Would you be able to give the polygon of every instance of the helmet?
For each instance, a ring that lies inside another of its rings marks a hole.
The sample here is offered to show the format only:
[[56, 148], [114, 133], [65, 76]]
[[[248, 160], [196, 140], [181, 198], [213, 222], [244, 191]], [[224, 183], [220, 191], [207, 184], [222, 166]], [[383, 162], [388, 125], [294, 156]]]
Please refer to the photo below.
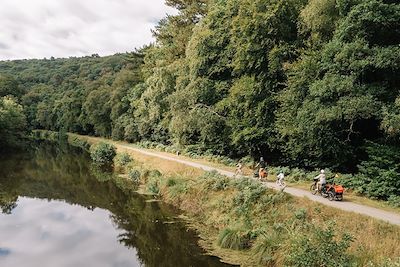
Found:
[[321, 169], [320, 173], [321, 171], [321, 174], [323, 174], [325, 173], [324, 169]]

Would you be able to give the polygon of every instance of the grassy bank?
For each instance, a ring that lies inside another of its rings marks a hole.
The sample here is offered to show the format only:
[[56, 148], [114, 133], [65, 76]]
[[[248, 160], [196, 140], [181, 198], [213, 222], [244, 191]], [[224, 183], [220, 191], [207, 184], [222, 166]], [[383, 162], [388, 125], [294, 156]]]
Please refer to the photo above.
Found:
[[[140, 186], [140, 191], [154, 196], [179, 208], [192, 227], [196, 229], [202, 239], [201, 243], [211, 254], [219, 256], [226, 261], [247, 266], [398, 266], [400, 262], [393, 262], [400, 254], [398, 243], [400, 239], [400, 228], [368, 217], [331, 208], [313, 202], [306, 199], [294, 198], [284, 193], [266, 189], [257, 182], [250, 179], [233, 180], [215, 173], [204, 173], [199, 170], [177, 163], [147, 156], [120, 148], [119, 153], [128, 153], [134, 160], [130, 163], [121, 164], [117, 159], [115, 168], [122, 175]], [[99, 139], [85, 139], [70, 135], [69, 142], [82, 147], [89, 147], [87, 141], [95, 142]]]
[[[369, 266], [382, 266], [384, 259], [394, 259], [400, 255], [398, 244], [400, 237], [400, 228], [363, 216], [326, 207], [308, 200], [294, 198], [284, 193], [266, 189], [253, 179], [241, 179], [235, 180], [213, 173], [206, 173], [200, 176], [164, 175], [157, 171], [151, 171], [136, 164], [127, 169], [128, 177], [139, 182], [143, 191], [151, 194], [181, 209], [193, 227], [197, 229], [202, 239], [202, 245], [213, 254], [221, 257], [228, 262], [249, 266]], [[129, 173], [135, 173], [137, 178]]]

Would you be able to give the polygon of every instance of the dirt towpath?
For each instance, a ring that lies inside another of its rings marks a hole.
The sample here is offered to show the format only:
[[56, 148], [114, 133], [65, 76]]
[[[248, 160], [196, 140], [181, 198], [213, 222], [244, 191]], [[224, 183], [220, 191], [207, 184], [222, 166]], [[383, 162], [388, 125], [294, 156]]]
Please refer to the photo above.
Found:
[[[365, 215], [397, 225], [400, 225], [400, 215], [390, 212], [367, 206], [346, 201], [347, 200], [339, 201], [330, 201], [327, 199], [317, 195], [312, 195], [309, 191], [301, 189], [289, 187], [284, 188], [285, 192], [297, 197], [306, 197], [313, 201], [321, 203], [325, 205], [337, 208], [346, 211], [353, 212]], [[192, 167], [201, 169], [205, 171], [216, 171], [221, 174], [230, 177], [234, 178], [234, 173], [232, 172], [209, 166], [208, 165], [174, 157], [169, 156], [160, 153], [147, 151], [147, 150], [134, 147], [128, 145], [118, 144], [114, 144], [118, 147], [125, 149], [131, 150], [148, 156], [160, 158], [166, 160], [177, 162]], [[281, 190], [275, 183], [267, 182], [262, 183], [267, 187]]]

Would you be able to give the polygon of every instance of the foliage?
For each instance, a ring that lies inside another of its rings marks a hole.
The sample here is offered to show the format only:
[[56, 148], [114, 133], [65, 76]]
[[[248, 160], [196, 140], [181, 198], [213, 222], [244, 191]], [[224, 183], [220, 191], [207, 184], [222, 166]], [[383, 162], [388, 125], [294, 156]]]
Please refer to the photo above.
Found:
[[141, 175], [140, 171], [135, 169], [132, 169], [128, 171], [128, 175], [129, 179], [130, 179], [135, 183], [139, 183], [140, 181]]
[[16, 101], [13, 97], [9, 96], [5, 96], [0, 99], [0, 147], [3, 148], [7, 146], [16, 146], [27, 130], [26, 127], [26, 118], [23, 112], [23, 107], [19, 104]]
[[152, 194], [155, 195], [159, 195], [160, 192], [159, 183], [158, 179], [150, 179], [150, 180], [147, 186], [147, 190]]
[[391, 195], [390, 197], [389, 195], [388, 202], [388, 203], [394, 207], [399, 208], [400, 208], [400, 197], [399, 195], [395, 196], [397, 195]]
[[87, 151], [90, 151], [90, 145], [87, 141], [82, 139], [82, 138], [71, 136], [73, 137], [69, 138], [69, 144], [73, 146], [79, 147]]
[[128, 164], [133, 161], [133, 160], [129, 154], [125, 152], [121, 153], [119, 153], [115, 156], [114, 161], [116, 165], [123, 167], [127, 165]]
[[326, 229], [322, 229], [316, 226], [313, 227], [313, 231], [309, 234], [312, 236], [303, 235], [298, 238], [293, 244], [289, 252], [288, 262], [289, 266], [303, 266], [318, 267], [323, 266], [328, 267], [347, 266], [351, 266], [351, 262], [349, 256], [344, 252], [349, 248], [352, 241], [352, 237], [345, 233], [339, 241], [335, 241], [335, 235], [334, 226], [330, 225]]
[[93, 161], [101, 165], [109, 165], [113, 163], [113, 160], [116, 155], [116, 147], [108, 143], [101, 142], [90, 147], [90, 155]]
[[130, 103], [126, 97], [127, 91], [142, 80], [139, 71], [139, 67], [142, 63], [143, 56], [139, 53], [134, 52], [104, 57], [99, 57], [95, 55], [79, 58], [53, 59], [4, 61], [0, 62], [0, 95], [12, 95], [21, 99], [21, 103], [25, 108], [25, 113], [29, 123], [33, 128], [37, 128], [57, 131], [62, 130], [84, 134], [93, 134], [109, 136], [121, 127], [118, 123], [123, 119], [119, 118], [128, 110]]
[[391, 199], [391, 203], [396, 199], [395, 196], [400, 196], [400, 150], [398, 147], [394, 147], [372, 143], [368, 143], [367, 147], [368, 159], [362, 162], [359, 166], [359, 174], [355, 178], [352, 185], [358, 192], [363, 193], [370, 197], [385, 200]]
[[225, 176], [221, 175], [215, 171], [210, 171], [212, 172], [207, 172], [203, 175], [199, 177], [199, 182], [204, 184], [202, 186], [207, 190], [211, 190], [215, 191], [226, 190], [229, 186], [231, 182], [231, 179]]

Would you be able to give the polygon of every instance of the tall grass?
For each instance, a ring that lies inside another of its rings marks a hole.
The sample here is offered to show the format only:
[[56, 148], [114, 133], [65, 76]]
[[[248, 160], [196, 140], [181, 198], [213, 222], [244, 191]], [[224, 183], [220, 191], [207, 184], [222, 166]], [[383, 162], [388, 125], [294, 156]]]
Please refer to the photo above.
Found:
[[[332, 259], [328, 266], [334, 266], [333, 262], [343, 263], [342, 266], [346, 266], [345, 261], [355, 266], [380, 266], [393, 267], [400, 262], [396, 258], [400, 253], [398, 242], [400, 238], [400, 228], [368, 217], [331, 208], [304, 199], [292, 197], [285, 193], [266, 189], [258, 182], [251, 179], [229, 179], [214, 172], [201, 174], [200, 171], [180, 164], [144, 156], [130, 151], [126, 151], [135, 158], [135, 165], [140, 164], [141, 168], [133, 167], [131, 169], [139, 170], [140, 182], [146, 190], [181, 209], [195, 224], [201, 235], [206, 238], [204, 245], [216, 255], [222, 256], [225, 260], [234, 259], [233, 263], [242, 264], [246, 266], [295, 266], [296, 262], [306, 262], [312, 266], [319, 266], [321, 256]], [[310, 179], [313, 173], [303, 173], [300, 169], [291, 169], [291, 175], [300, 181]], [[155, 171], [155, 167], [163, 172]], [[314, 253], [315, 257], [307, 253]]]

